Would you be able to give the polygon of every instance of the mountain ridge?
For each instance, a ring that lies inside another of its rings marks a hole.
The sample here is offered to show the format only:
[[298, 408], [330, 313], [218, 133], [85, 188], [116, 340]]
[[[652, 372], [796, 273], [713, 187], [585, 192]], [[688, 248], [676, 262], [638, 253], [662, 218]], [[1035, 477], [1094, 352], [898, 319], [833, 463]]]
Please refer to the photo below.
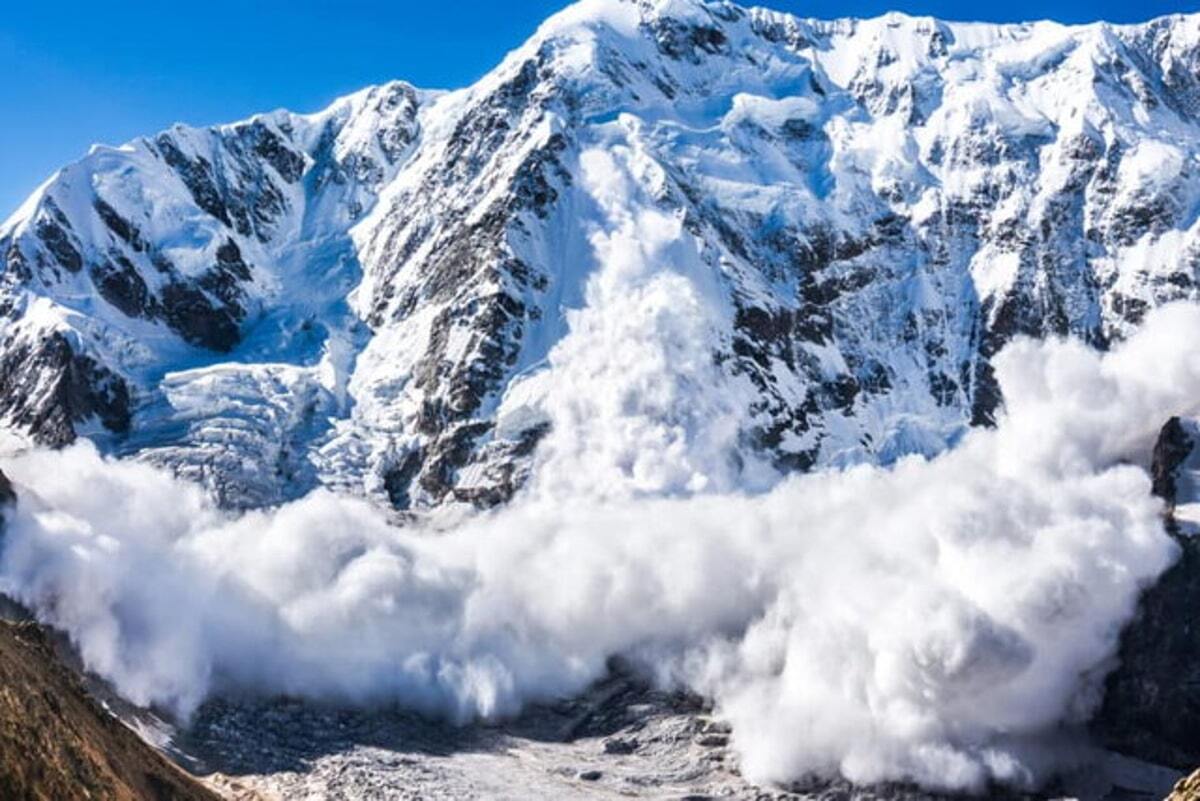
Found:
[[[571, 358], [589, 376], [614, 365], [585, 365], [593, 346], [565, 347], [607, 266], [595, 242], [650, 209], [678, 229], [610, 294], [615, 307], [645, 300], [643, 330], [666, 337], [654, 354], [674, 389], [657, 405], [635, 411], [652, 440], [689, 448], [700, 430], [687, 410], [705, 384], [720, 385], [726, 399], [699, 403], [732, 422], [724, 447], [734, 462], [766, 461], [767, 467], [696, 469], [712, 460], [684, 455], [649, 479], [629, 464], [630, 447], [614, 448], [611, 493], [687, 492], [762, 480], [752, 476], [940, 451], [969, 425], [987, 424], [999, 403], [988, 361], [1014, 335], [1073, 335], [1101, 347], [1128, 334], [1148, 308], [1196, 293], [1200, 82], [1196, 76], [1200, 15], [1175, 15], [1132, 26], [950, 23], [893, 14], [863, 21], [816, 21], [724, 3], [585, 0], [555, 15], [480, 82], [453, 92], [426, 92], [397, 81], [362, 90], [310, 115], [272, 112], [208, 130], [178, 126], [118, 148], [99, 148], [58, 174], [0, 228], [7, 331], [0, 349], [0, 408], [18, 436], [57, 445], [88, 435], [112, 453], [145, 459], [206, 483], [233, 506], [268, 505], [323, 485], [405, 509], [502, 503], [547, 459], [555, 407], [578, 410], [593, 399], [562, 396], [555, 383]], [[685, 337], [654, 329], [677, 303], [697, 302], [707, 317]], [[601, 168], [630, 179], [606, 212], [603, 181], [585, 175], [592, 152], [618, 154]], [[668, 272], [676, 286], [652, 303], [644, 293]], [[596, 313], [595, 336], [617, 335], [616, 318]]]

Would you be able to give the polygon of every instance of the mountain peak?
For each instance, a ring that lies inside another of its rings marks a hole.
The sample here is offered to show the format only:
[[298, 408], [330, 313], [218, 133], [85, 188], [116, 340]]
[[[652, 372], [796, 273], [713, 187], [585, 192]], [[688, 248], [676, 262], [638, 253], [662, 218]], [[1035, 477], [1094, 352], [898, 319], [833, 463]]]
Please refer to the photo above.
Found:
[[[54, 177], [0, 232], [11, 342], [0, 346], [0, 414], [35, 437], [65, 442], [83, 433], [117, 453], [135, 454], [208, 482], [228, 503], [265, 504], [321, 483], [406, 508], [500, 502], [522, 485], [551, 426], [555, 390], [547, 382], [572, 331], [605, 330], [570, 320], [590, 305], [623, 220], [654, 220], [674, 243], [637, 256], [637, 282], [677, 276], [708, 316], [693, 338], [704, 353], [652, 362], [720, 365], [721, 379], [754, 387], [732, 438], [744, 469], [762, 456], [783, 471], [937, 451], [969, 424], [989, 421], [1000, 401], [989, 373], [991, 355], [1014, 336], [1071, 333], [1097, 345], [1123, 337], [1149, 308], [1194, 291], [1195, 209], [1200, 208], [1200, 88], [1193, 39], [1200, 16], [1172, 17], [1138, 26], [983, 25], [890, 14], [870, 20], [819, 21], [702, 0], [584, 0], [563, 10], [472, 88], [430, 93], [398, 80], [348, 95], [313, 115], [279, 111], [212, 128], [177, 127], [117, 149], [99, 149]], [[678, 488], [722, 483], [675, 465], [662, 480]], [[614, 485], [635, 481], [628, 466], [613, 467]], [[240, 403], [212, 405], [206, 393], [219, 390]], [[627, 241], [660, 241], [647, 230]]]

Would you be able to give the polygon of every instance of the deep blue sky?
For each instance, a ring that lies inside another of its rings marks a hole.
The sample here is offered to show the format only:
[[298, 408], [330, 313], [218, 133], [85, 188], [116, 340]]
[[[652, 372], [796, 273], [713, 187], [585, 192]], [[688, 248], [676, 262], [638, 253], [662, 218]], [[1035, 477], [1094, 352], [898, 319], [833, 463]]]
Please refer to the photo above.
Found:
[[[71, 0], [9, 3], [0, 15], [0, 219], [6, 217], [32, 189], [59, 166], [83, 154], [91, 142], [119, 143], [180, 121], [195, 124], [226, 122], [282, 106], [303, 112], [317, 110], [337, 96], [390, 78], [403, 78], [421, 86], [452, 88], [472, 82], [528, 36], [545, 16], [568, 3], [564, 0], [241, 0], [210, 0], [194, 3]], [[893, 9], [951, 19], [1023, 20], [1049, 17], [1070, 22], [1095, 20], [1136, 21], [1171, 12], [1200, 10], [1200, 0], [1010, 0], [1000, 3], [967, 3], [960, 0], [768, 0], [757, 3], [812, 17], [871, 16]]]

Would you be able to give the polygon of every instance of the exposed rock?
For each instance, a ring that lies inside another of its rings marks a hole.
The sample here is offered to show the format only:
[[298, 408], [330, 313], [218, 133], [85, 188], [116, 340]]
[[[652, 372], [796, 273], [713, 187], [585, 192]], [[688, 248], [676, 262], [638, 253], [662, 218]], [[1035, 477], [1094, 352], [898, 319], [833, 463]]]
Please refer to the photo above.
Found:
[[641, 743], [635, 738], [621, 738], [617, 737], [604, 741], [604, 754], [625, 755], [630, 754], [636, 751]]
[[1153, 494], [1165, 500], [1172, 510], [1177, 501], [1177, 486], [1180, 469], [1194, 450], [1198, 440], [1196, 436], [1195, 425], [1190, 420], [1186, 426], [1184, 420], [1178, 417], [1172, 417], [1164, 426], [1156, 442], [1152, 457], [1151, 472]]
[[11, 505], [16, 503], [17, 499], [17, 495], [14, 487], [10, 479], [0, 470], [0, 507]]
[[116, 254], [111, 261], [91, 265], [89, 273], [97, 289], [102, 297], [127, 316], [147, 318], [153, 316], [154, 308], [147, 284], [131, 262], [120, 254]]
[[0, 357], [0, 412], [9, 423], [28, 432], [45, 445], [60, 446], [74, 442], [76, 425], [96, 417], [110, 431], [121, 433], [129, 429], [131, 414], [131, 400], [128, 388], [123, 380], [88, 356], [78, 354], [66, 336], [57, 332], [35, 345], [21, 343], [10, 347]]
[[1179, 781], [1175, 786], [1166, 801], [1200, 801], [1200, 770]]
[[1199, 441], [1195, 421], [1172, 418], [1163, 428], [1155, 447], [1151, 472], [1155, 491], [1168, 502], [1167, 530], [1179, 545], [1180, 558], [1156, 583], [1142, 594], [1137, 617], [1122, 634], [1118, 668], [1108, 677], [1103, 705], [1093, 724], [1093, 729], [1108, 747], [1143, 759], [1187, 770], [1200, 762], [1200, 629], [1195, 612], [1200, 606], [1200, 544], [1186, 522], [1176, 518], [1176, 509], [1199, 498], [1179, 493], [1186, 461]]
[[163, 317], [187, 341], [220, 352], [227, 352], [236, 344], [240, 336], [237, 317], [229, 308], [216, 308], [203, 292], [186, 284], [173, 282], [166, 285], [162, 291]]

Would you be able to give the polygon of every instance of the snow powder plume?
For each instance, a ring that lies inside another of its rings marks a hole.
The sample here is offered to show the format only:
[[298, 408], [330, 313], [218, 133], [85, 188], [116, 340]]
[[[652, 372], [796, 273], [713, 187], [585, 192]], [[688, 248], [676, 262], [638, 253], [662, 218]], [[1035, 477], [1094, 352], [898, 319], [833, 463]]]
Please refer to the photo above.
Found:
[[734, 313], [713, 269], [701, 259], [699, 239], [684, 234], [682, 215], [658, 210], [644, 187], [663, 185], [662, 167], [629, 146], [585, 150], [581, 157], [583, 183], [599, 217], [590, 238], [599, 268], [588, 283], [584, 307], [569, 314], [570, 333], [549, 353], [549, 367], [508, 393], [526, 404], [531, 397], [553, 426], [539, 451], [535, 493], [542, 496], [616, 498], [644, 495], [672, 495], [762, 487], [777, 477], [769, 467], [733, 459], [746, 408], [754, 401], [754, 387], [725, 375], [714, 362], [712, 343]]
[[[935, 788], [977, 789], [994, 780], [1029, 787], [1056, 766], [1041, 742], [1059, 726], [1083, 721], [1093, 709], [1122, 624], [1133, 614], [1138, 592], [1164, 570], [1175, 554], [1144, 471], [1128, 462], [1145, 456], [1163, 419], [1195, 410], [1200, 393], [1200, 308], [1174, 305], [1153, 313], [1133, 339], [1104, 355], [1072, 342], [1016, 342], [995, 363], [1008, 408], [995, 430], [974, 430], [942, 457], [789, 478], [756, 495], [737, 489], [764, 480], [759, 469], [733, 458], [738, 425], [727, 423], [738, 389], [705, 358], [703, 320], [719, 314], [670, 217], [609, 215], [594, 243], [614, 250], [589, 287], [591, 304], [553, 355], [544, 403], [554, 425], [533, 486], [512, 506], [441, 532], [392, 526], [370, 505], [321, 491], [276, 509], [235, 516], [215, 508], [198, 489], [144, 465], [105, 459], [89, 444], [8, 459], [2, 467], [20, 485], [21, 501], [6, 527], [0, 587], [70, 634], [86, 663], [135, 701], [169, 704], [185, 715], [213, 691], [232, 686], [358, 701], [389, 699], [460, 720], [509, 714], [528, 701], [576, 692], [603, 674], [608, 656], [622, 653], [712, 697], [731, 722], [747, 775], [763, 781], [838, 771], [856, 782], [907, 778]], [[622, 171], [611, 161], [593, 161], [592, 181], [601, 202], [605, 176], [620, 193]], [[648, 258], [671, 269], [646, 271]]]

